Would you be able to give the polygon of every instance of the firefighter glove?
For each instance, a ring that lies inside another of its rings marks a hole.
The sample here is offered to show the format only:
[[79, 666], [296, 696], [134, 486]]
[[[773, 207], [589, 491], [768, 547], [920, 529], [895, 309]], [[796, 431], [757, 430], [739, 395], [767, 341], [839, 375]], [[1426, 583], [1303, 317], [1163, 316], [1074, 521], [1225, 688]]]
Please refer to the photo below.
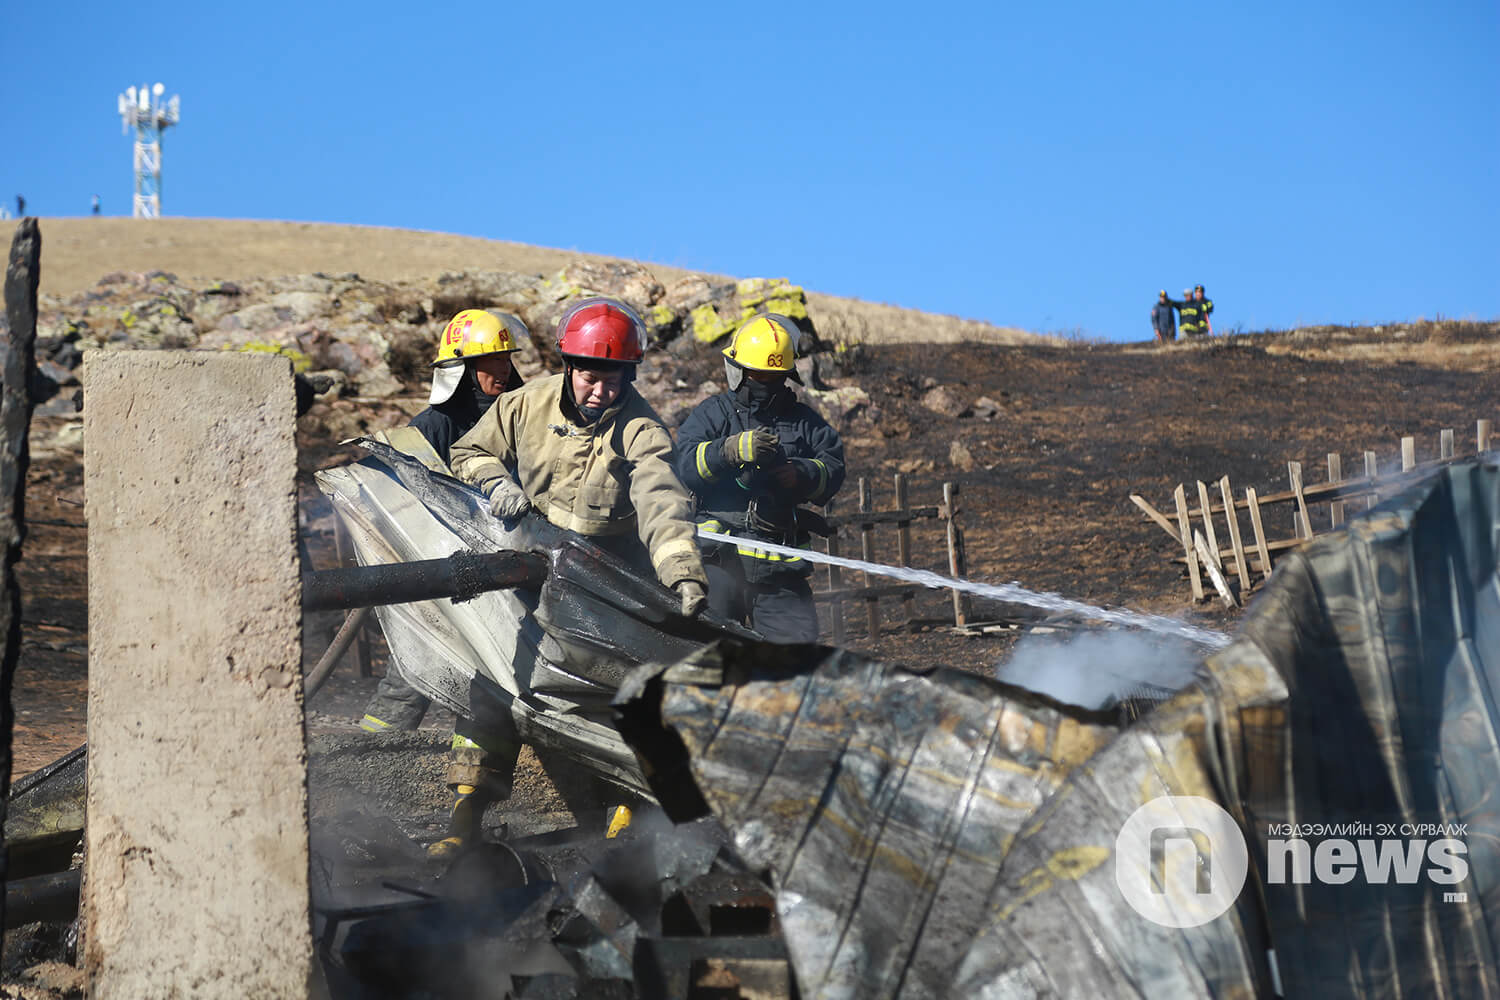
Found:
[[780, 450], [779, 436], [763, 427], [752, 431], [747, 431], [725, 438], [722, 447], [724, 457], [733, 466], [760, 466], [770, 461]]
[[526, 513], [531, 507], [530, 501], [521, 487], [507, 476], [500, 476], [485, 486], [491, 502], [491, 514], [497, 518], [508, 519], [514, 518]]
[[684, 617], [693, 618], [698, 616], [703, 610], [706, 604], [706, 591], [703, 585], [693, 580], [683, 580], [675, 584], [674, 588], [681, 600], [681, 613]]

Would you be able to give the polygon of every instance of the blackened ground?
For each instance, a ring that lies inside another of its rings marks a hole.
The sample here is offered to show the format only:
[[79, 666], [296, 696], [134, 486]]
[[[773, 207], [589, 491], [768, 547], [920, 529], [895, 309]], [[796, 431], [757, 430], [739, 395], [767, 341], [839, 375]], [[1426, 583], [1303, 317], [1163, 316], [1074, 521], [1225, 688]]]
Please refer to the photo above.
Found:
[[[960, 486], [970, 577], [1065, 594], [1081, 600], [1179, 615], [1213, 626], [1231, 628], [1233, 616], [1208, 603], [1193, 609], [1169, 539], [1129, 504], [1134, 491], [1166, 510], [1175, 485], [1229, 475], [1236, 489], [1284, 490], [1288, 460], [1302, 461], [1310, 483], [1322, 480], [1326, 452], [1341, 452], [1346, 469], [1360, 468], [1364, 449], [1378, 450], [1384, 466], [1395, 464], [1400, 436], [1418, 435], [1419, 458], [1436, 457], [1438, 430], [1455, 428], [1460, 453], [1472, 452], [1474, 421], [1499, 418], [1500, 380], [1495, 325], [1469, 325], [1464, 335], [1407, 342], [1395, 333], [1372, 331], [1241, 337], [1161, 349], [1146, 345], [1043, 347], [964, 345], [855, 346], [824, 367], [831, 383], [863, 387], [871, 400], [841, 423], [852, 477], [838, 500], [839, 510], [853, 510], [858, 475], [872, 480], [876, 508], [891, 506], [891, 476], [906, 471], [914, 504], [937, 504], [944, 479]], [[28, 773], [83, 741], [86, 674], [86, 532], [83, 525], [81, 451], [52, 445], [67, 438], [67, 418], [37, 419], [27, 504], [29, 531], [21, 571], [25, 644], [16, 682], [16, 776]], [[947, 594], [926, 592], [915, 603], [916, 617], [932, 626], [915, 633], [895, 628], [906, 614], [897, 601], [882, 601], [884, 631], [866, 635], [863, 607], [849, 611], [849, 643], [877, 655], [914, 664], [947, 664], [987, 674], [1016, 637], [1014, 632], [966, 638], [936, 626], [952, 609]], [[340, 437], [305, 422], [300, 437], [304, 518], [315, 565], [332, 566], [328, 516], [311, 478], [311, 470], [344, 461], [354, 453], [331, 444]], [[359, 676], [350, 663], [310, 703], [314, 728], [349, 725], [376, 682]], [[654, 357], [683, 406], [701, 397], [701, 383], [723, 378], [717, 351], [690, 358]], [[922, 396], [939, 385], [966, 403], [985, 396], [1000, 405], [995, 418], [941, 416], [921, 404]], [[947, 572], [941, 529], [930, 521], [913, 530], [917, 565]], [[347, 400], [328, 410], [354, 432], [404, 419], [395, 407], [372, 413]], [[338, 620], [328, 617], [308, 621], [306, 663], [315, 662]], [[978, 601], [974, 619], [1025, 619], [1025, 610]], [[894, 532], [882, 527], [875, 536], [876, 561], [895, 561]], [[1290, 535], [1289, 513], [1283, 505], [1266, 526], [1276, 538]], [[974, 463], [966, 470], [949, 461], [958, 441]], [[856, 533], [843, 537], [843, 552], [859, 555]], [[384, 670], [377, 641], [374, 670]]]

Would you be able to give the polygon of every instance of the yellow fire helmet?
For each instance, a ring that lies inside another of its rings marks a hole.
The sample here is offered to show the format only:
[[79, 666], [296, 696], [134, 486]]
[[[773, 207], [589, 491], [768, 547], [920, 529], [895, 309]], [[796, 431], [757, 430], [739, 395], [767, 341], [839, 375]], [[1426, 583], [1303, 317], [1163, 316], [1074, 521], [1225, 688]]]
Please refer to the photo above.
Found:
[[515, 352], [529, 335], [524, 323], [515, 315], [479, 309], [467, 309], [456, 314], [444, 328], [435, 360], [429, 403], [438, 404], [450, 399], [461, 383], [466, 370], [465, 361], [490, 355]]
[[729, 346], [722, 353], [734, 365], [749, 370], [786, 373], [800, 384], [801, 380], [795, 369], [796, 354], [795, 346], [802, 334], [792, 319], [771, 312], [753, 316], [736, 331]]

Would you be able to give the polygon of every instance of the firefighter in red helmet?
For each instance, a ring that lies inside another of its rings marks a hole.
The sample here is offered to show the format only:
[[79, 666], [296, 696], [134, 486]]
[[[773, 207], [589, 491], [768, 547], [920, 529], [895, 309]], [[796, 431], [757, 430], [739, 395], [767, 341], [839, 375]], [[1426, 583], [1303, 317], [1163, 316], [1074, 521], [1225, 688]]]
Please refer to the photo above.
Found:
[[451, 466], [458, 477], [480, 487], [490, 498], [492, 514], [508, 519], [533, 509], [558, 526], [589, 536], [623, 555], [648, 561], [661, 583], [678, 592], [683, 615], [698, 615], [706, 602], [706, 580], [697, 545], [691, 498], [673, 471], [673, 443], [659, 417], [631, 384], [644, 351], [645, 325], [630, 306], [611, 298], [587, 298], [575, 304], [558, 320], [557, 343], [566, 371], [502, 396], [471, 431], [453, 445]]

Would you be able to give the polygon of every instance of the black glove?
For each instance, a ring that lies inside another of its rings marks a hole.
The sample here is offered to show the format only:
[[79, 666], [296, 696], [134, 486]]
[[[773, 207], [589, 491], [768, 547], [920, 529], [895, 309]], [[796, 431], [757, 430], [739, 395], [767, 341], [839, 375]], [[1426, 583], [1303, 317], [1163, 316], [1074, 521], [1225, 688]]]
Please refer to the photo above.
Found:
[[724, 457], [732, 466], [760, 466], [770, 461], [780, 450], [780, 443], [778, 435], [768, 429], [760, 428], [755, 430], [742, 432], [725, 438], [721, 447]]

